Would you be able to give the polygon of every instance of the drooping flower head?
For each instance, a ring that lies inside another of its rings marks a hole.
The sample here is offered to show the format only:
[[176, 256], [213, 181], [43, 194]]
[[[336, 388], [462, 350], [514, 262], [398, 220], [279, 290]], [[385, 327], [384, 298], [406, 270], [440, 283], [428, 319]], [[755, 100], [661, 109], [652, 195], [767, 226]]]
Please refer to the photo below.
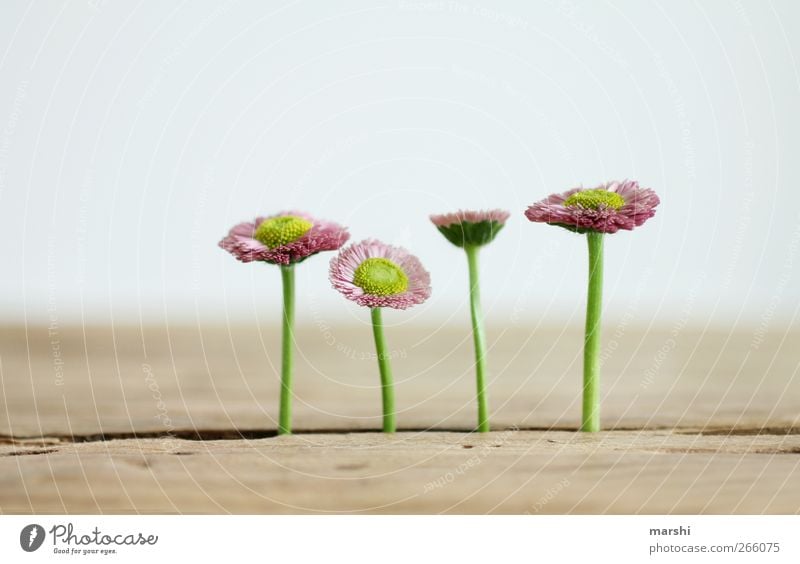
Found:
[[652, 189], [640, 188], [638, 182], [626, 180], [610, 182], [592, 189], [574, 188], [562, 194], [554, 194], [530, 206], [524, 214], [531, 222], [541, 222], [560, 226], [579, 233], [593, 232], [614, 233], [621, 229], [630, 230], [641, 225], [647, 220], [655, 215], [655, 208], [661, 201]]
[[316, 219], [306, 213], [295, 211], [288, 211], [265, 217], [257, 217], [254, 222], [244, 222], [233, 227], [227, 236], [219, 242], [219, 246], [232, 254], [239, 260], [243, 262], [262, 261], [274, 264], [285, 265], [297, 263], [319, 252], [339, 249], [350, 238], [347, 229], [335, 223]]
[[331, 260], [329, 275], [332, 286], [349, 299], [363, 306], [372, 308], [387, 307], [398, 309], [406, 309], [414, 305], [423, 303], [431, 294], [430, 277], [418, 259], [403, 248], [388, 245], [372, 238], [350, 245]]
[[474, 246], [481, 246], [491, 242], [502, 228], [510, 215], [508, 211], [496, 209], [483, 211], [472, 211], [460, 210], [454, 213], [431, 215], [430, 219], [437, 228], [450, 242], [459, 247]]

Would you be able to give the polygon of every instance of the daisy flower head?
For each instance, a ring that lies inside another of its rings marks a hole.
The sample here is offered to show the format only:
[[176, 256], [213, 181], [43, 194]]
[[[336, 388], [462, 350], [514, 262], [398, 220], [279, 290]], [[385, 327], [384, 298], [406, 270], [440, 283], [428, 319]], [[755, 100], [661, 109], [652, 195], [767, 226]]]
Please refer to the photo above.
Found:
[[219, 242], [219, 246], [230, 253], [241, 262], [261, 261], [284, 266], [301, 262], [307, 258], [322, 251], [338, 250], [349, 238], [348, 230], [336, 223], [317, 219], [303, 212], [295, 211], [287, 211], [265, 217], [258, 217], [252, 222], [243, 222], [233, 227], [226, 236]]
[[490, 210], [472, 211], [460, 210], [454, 213], [431, 215], [430, 219], [440, 232], [453, 244], [459, 247], [476, 246], [482, 246], [492, 241], [503, 227], [511, 214], [507, 211], [498, 209]]
[[332, 286], [350, 300], [362, 306], [373, 308], [389, 307], [396, 309], [405, 309], [426, 301], [431, 293], [430, 276], [417, 257], [400, 247], [391, 246], [374, 239], [368, 239], [348, 246], [332, 259], [330, 265], [329, 276]]
[[660, 203], [659, 197], [650, 188], [640, 188], [638, 182], [629, 180], [608, 182], [595, 188], [575, 188], [561, 194], [554, 194], [530, 206], [524, 214], [531, 221], [557, 225], [579, 233], [595, 232], [604, 233], [616, 233], [619, 229], [630, 230], [641, 225], [655, 215], [655, 209]]

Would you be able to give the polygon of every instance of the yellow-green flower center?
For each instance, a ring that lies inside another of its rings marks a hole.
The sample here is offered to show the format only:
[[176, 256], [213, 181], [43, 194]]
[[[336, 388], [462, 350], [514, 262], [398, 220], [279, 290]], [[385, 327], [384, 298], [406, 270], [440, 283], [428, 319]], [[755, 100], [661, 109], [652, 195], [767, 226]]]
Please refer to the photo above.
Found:
[[282, 216], [268, 219], [266, 219], [258, 225], [253, 236], [257, 240], [271, 249], [296, 241], [310, 230], [313, 225], [312, 222], [300, 217], [294, 216]]
[[408, 287], [408, 278], [404, 271], [395, 263], [385, 258], [368, 258], [361, 263], [355, 271], [353, 283], [361, 288], [368, 294], [382, 296], [386, 296], [404, 293]]
[[574, 193], [565, 200], [564, 205], [568, 207], [578, 207], [596, 210], [601, 207], [611, 208], [617, 210], [624, 206], [625, 202], [624, 198], [617, 193], [602, 189], [591, 189]]

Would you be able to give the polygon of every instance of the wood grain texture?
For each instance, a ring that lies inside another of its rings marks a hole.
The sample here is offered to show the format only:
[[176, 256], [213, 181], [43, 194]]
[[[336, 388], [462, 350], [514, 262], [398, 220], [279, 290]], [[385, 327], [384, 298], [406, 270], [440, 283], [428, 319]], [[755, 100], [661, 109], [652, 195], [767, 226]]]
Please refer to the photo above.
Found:
[[800, 512], [800, 334], [793, 331], [700, 331], [678, 326], [645, 330], [621, 324], [607, 326], [604, 344], [603, 433], [593, 436], [574, 433], [580, 415], [580, 331], [559, 329], [489, 328], [490, 405], [495, 432], [482, 437], [470, 432], [476, 423], [470, 334], [454, 328], [411, 331], [401, 325], [387, 329], [396, 374], [399, 433], [389, 438], [373, 431], [380, 428], [380, 393], [368, 326], [333, 330], [320, 322], [298, 331], [294, 437], [275, 437], [279, 366], [277, 334], [254, 327], [181, 327], [5, 328], [0, 330], [1, 391], [0, 420], [0, 510], [4, 513], [285, 513], [308, 512], [444, 513], [791, 513]]

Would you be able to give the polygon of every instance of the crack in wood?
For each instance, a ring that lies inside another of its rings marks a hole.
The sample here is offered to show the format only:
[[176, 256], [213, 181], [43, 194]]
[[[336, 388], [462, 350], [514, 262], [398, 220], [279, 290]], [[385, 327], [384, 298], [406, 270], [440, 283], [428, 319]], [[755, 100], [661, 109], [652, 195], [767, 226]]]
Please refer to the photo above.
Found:
[[688, 435], [721, 436], [749, 436], [772, 435], [777, 436], [796, 435], [800, 434], [800, 427], [759, 427], [749, 428], [711, 427], [694, 430], [677, 430], [677, 434]]
[[[188, 429], [184, 430], [133, 432], [118, 432], [96, 433], [77, 435], [64, 435], [52, 434], [42, 437], [17, 437], [5, 435], [0, 435], [0, 443], [14, 443], [31, 440], [54, 440], [67, 443], [99, 442], [115, 440], [142, 439], [179, 439], [195, 441], [234, 440], [247, 440], [271, 438], [278, 437], [277, 431], [269, 429], [247, 429], [243, 430], [229, 429]], [[321, 435], [336, 434], [341, 435], [375, 433], [382, 433], [378, 427], [374, 429], [307, 429], [294, 431], [294, 435]], [[398, 433], [422, 433], [429, 432], [467, 434], [474, 433], [475, 430], [455, 428], [419, 428], [398, 429]], [[576, 431], [576, 428], [564, 427], [530, 427], [524, 428], [514, 427], [512, 428], [498, 428], [496, 432], [515, 431]]]
[[34, 449], [32, 450], [21, 450], [4, 453], [0, 454], [0, 456], [20, 456], [37, 455], [41, 455], [53, 453], [58, 452], [58, 449]]
[[[184, 429], [169, 431], [122, 432], [95, 433], [72, 435], [49, 434], [44, 436], [22, 436], [0, 435], [0, 444], [22, 445], [34, 443], [42, 446], [61, 443], [83, 443], [138, 439], [178, 439], [196, 441], [254, 440], [278, 437], [277, 431], [272, 429]], [[800, 427], [744, 427], [740, 428], [712, 427], [679, 429], [662, 426], [647, 427], [627, 426], [617, 426], [600, 433], [639, 432], [666, 432], [679, 435], [722, 436], [783, 436], [800, 434]], [[294, 435], [339, 435], [381, 433], [380, 429], [334, 429], [325, 428], [296, 430]], [[578, 428], [567, 426], [532, 426], [528, 427], [516, 427], [498, 428], [493, 432], [570, 432], [577, 433]], [[423, 433], [430, 432], [474, 435], [480, 437], [474, 430], [463, 428], [452, 428], [419, 427], [399, 429], [397, 433]], [[582, 435], [587, 439], [593, 435]], [[557, 442], [548, 438], [547, 442]], [[471, 448], [468, 444], [463, 448]]]

